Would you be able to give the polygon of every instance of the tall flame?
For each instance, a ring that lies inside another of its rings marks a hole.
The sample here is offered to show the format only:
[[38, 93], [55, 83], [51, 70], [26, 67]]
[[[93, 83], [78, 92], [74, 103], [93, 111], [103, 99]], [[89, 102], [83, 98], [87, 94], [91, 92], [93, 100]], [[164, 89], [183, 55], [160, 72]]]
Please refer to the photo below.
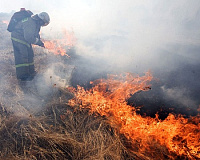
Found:
[[76, 43], [76, 39], [74, 35], [74, 32], [68, 32], [67, 30], [63, 30], [63, 38], [61, 39], [49, 40], [45, 40], [44, 42], [45, 48], [49, 50], [49, 51], [55, 53], [53, 54], [58, 55], [70, 57], [67, 53], [67, 50], [71, 49], [75, 44]]
[[139, 91], [147, 91], [150, 87], [149, 83], [153, 78], [150, 73], [146, 73], [145, 76], [140, 77], [138, 76], [135, 77], [131, 74], [127, 74], [123, 76], [118, 77], [113, 75], [107, 79], [103, 79], [91, 82], [95, 86], [89, 90], [86, 90], [82, 87], [78, 86], [77, 89], [72, 89], [76, 97], [69, 102], [72, 106], [77, 104], [84, 108], [89, 108], [91, 113], [97, 113], [108, 118], [112, 126], [115, 127], [117, 126], [120, 132], [126, 136], [132, 143], [133, 149], [139, 141], [139, 152], [143, 153], [151, 148], [151, 143], [156, 141], [159, 144], [168, 148], [169, 152], [173, 152], [181, 156], [186, 156], [191, 159], [195, 158], [200, 158], [200, 117], [193, 117], [190, 121], [186, 119], [181, 116], [176, 116], [171, 114], [164, 120], [160, 120], [156, 114], [156, 118], [146, 117], [136, 114], [136, 110], [132, 107], [128, 105], [126, 101], [131, 95], [136, 93]]

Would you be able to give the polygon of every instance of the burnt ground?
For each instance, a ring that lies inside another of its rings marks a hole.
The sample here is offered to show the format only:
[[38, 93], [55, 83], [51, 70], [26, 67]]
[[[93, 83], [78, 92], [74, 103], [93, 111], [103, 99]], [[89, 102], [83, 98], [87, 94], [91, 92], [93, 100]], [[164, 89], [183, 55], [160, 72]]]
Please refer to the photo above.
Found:
[[[14, 58], [10, 39], [10, 35], [6, 30], [6, 24], [2, 23], [2, 20], [9, 20], [10, 14], [1, 14], [0, 19], [0, 51], [1, 57], [0, 62], [1, 68], [0, 77], [1, 81], [0, 128], [0, 138], [2, 146], [0, 148], [0, 157], [4, 159], [89, 159], [142, 159], [189, 159], [185, 156], [181, 157], [169, 152], [166, 147], [154, 142], [150, 151], [138, 153], [140, 144], [138, 140], [134, 147], [137, 149], [133, 151], [130, 141], [124, 135], [120, 135], [117, 129], [111, 127], [107, 119], [98, 115], [92, 115], [88, 114], [88, 110], [79, 110], [79, 108], [73, 108], [67, 104], [68, 99], [74, 97], [69, 92], [51, 87], [50, 89], [51, 93], [46, 95], [46, 99], [40, 95], [36, 95], [37, 103], [33, 97], [28, 100], [24, 100], [24, 94], [19, 87], [15, 77]], [[187, 117], [198, 114], [196, 110], [200, 104], [198, 94], [199, 83], [198, 81], [200, 73], [199, 65], [191, 64], [184, 65], [184, 61], [180, 67], [173, 71], [158, 71], [152, 72], [155, 80], [151, 82], [152, 86], [150, 91], [144, 92], [140, 92], [132, 96], [127, 102], [134, 107], [139, 108], [138, 114], [154, 117], [157, 112], [162, 120], [170, 113], [181, 114]], [[45, 72], [45, 68], [52, 59], [64, 62], [59, 59], [63, 59], [66, 64], [74, 65], [75, 67], [72, 73], [71, 81], [71, 85], [75, 87], [78, 85], [88, 88], [92, 87], [89, 82], [101, 78], [106, 78], [108, 74], [113, 74], [112, 68], [101, 60], [93, 61], [76, 54], [74, 49], [69, 54], [73, 58], [69, 59], [50, 57], [40, 49], [36, 48], [35, 51], [36, 54], [35, 61], [37, 63], [36, 68], [38, 72], [43, 71], [41, 74]], [[35, 107], [41, 110], [30, 110]], [[103, 71], [99, 70], [103, 65]]]
[[[197, 110], [200, 104], [200, 98], [198, 93], [200, 88], [200, 65], [197, 63], [187, 63], [185, 59], [180, 56], [178, 56], [169, 62], [165, 58], [166, 63], [170, 63], [167, 65], [173, 65], [177, 62], [177, 66], [173, 70], [161, 69], [153, 69], [152, 73], [155, 79], [155, 80], [151, 82], [152, 86], [151, 90], [147, 92], [141, 92], [132, 96], [128, 101], [128, 105], [129, 104], [136, 107], [141, 107], [140, 111], [138, 111], [139, 114], [154, 117], [156, 113], [159, 113], [161, 119], [166, 118], [169, 113], [181, 114], [187, 116], [194, 116], [198, 114]], [[95, 59], [94, 61], [86, 57], [81, 56], [81, 54], [76, 54], [75, 47], [68, 52], [71, 57], [70, 59], [66, 59], [64, 63], [70, 64], [75, 66], [71, 79], [71, 84], [74, 88], [78, 85], [88, 88], [92, 87], [89, 82], [101, 78], [106, 78], [108, 74], [116, 74], [116, 71], [113, 71], [113, 68], [101, 59]], [[9, 21], [11, 14], [2, 13], [0, 19], [1, 44], [0, 47], [1, 49], [5, 49], [7, 45], [11, 47], [10, 37], [9, 33], [5, 30], [7, 25], [1, 21], [5, 20]], [[197, 54], [200, 49], [198, 46], [191, 47], [185, 46], [181, 46], [189, 53]], [[166, 58], [170, 57], [173, 53], [173, 49], [171, 54], [169, 52], [167, 57], [165, 51], [159, 51], [159, 54], [165, 56]], [[135, 72], [130, 70], [125, 70], [129, 72]], [[129, 68], [134, 68], [134, 64], [133, 66]]]
[[[173, 71], [168, 72], [162, 71], [156, 72], [152, 72], [154, 79], [151, 83], [151, 90], [144, 92], [140, 92], [136, 94], [131, 96], [128, 100], [128, 104], [129, 104], [135, 107], [140, 108], [139, 114], [154, 117], [157, 112], [161, 119], [165, 119], [169, 113], [181, 114], [185, 116], [185, 117], [194, 116], [198, 114], [197, 110], [200, 104], [199, 92], [200, 86], [199, 80], [200, 78], [200, 64], [184, 64], [180, 66], [180, 67]], [[76, 58], [76, 67], [73, 73], [72, 80], [71, 82], [73, 87], [76, 87], [78, 85], [82, 86], [85, 88], [91, 88], [92, 86], [89, 81], [93, 81], [97, 79], [106, 78], [108, 74], [114, 74], [117, 72], [112, 72], [109, 68], [109, 66], [104, 66], [108, 70], [101, 71], [97, 70], [103, 65], [100, 59], [98, 63], [87, 59], [80, 58]]]

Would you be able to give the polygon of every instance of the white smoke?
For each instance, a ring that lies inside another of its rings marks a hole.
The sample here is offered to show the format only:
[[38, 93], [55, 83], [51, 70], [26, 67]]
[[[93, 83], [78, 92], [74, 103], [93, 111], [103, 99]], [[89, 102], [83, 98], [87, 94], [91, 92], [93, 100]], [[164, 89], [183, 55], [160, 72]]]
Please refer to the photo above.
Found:
[[[44, 11], [48, 12], [51, 18], [51, 23], [46, 27], [42, 28], [42, 32], [53, 38], [64, 28], [74, 31], [78, 40], [77, 47], [81, 55], [94, 56], [91, 58], [103, 58], [111, 64], [126, 68], [132, 64], [139, 66], [143, 72], [146, 68], [153, 69], [160, 67], [165, 68], [167, 64], [162, 63], [160, 60], [160, 54], [158, 50], [162, 50], [170, 52], [174, 55], [167, 57], [167, 61], [173, 60], [174, 56], [179, 55], [187, 61], [187, 63], [197, 63], [196, 56], [192, 53], [185, 52], [184, 46], [190, 45], [192, 46], [196, 46], [200, 43], [199, 33], [200, 23], [199, 21], [200, 15], [199, 11], [200, 7], [200, 2], [197, 0], [180, 0], [174, 1], [170, 0], [166, 1], [152, 0], [117, 0], [113, 1], [97, 0], [71, 0], [67, 1], [43, 0], [23, 1], [17, 2], [12, 0], [8, 1], [3, 0], [1, 3], [1, 11], [7, 11], [18, 10], [22, 7], [32, 10], [35, 14]], [[14, 4], [15, 8], [10, 8], [10, 4]], [[172, 48], [173, 45], [177, 45], [177, 49]]]
[[181, 88], [167, 88], [164, 86], [161, 87], [161, 88], [167, 99], [174, 102], [179, 103], [180, 106], [185, 107], [191, 108], [195, 106], [198, 106], [198, 104], [193, 100], [188, 95], [190, 91], [186, 90], [188, 89], [183, 88], [179, 89]]
[[34, 80], [36, 86], [35, 86], [39, 95], [44, 97], [48, 97], [51, 93], [51, 96], [58, 91], [59, 88], [65, 88], [69, 86], [70, 86], [70, 81], [72, 72], [74, 68], [74, 66], [65, 64], [62, 62], [60, 61], [55, 63], [49, 64], [43, 72], [43, 73], [36, 76]]
[[[162, 79], [162, 75], [170, 73], [172, 71], [181, 70], [182, 66], [189, 65], [199, 65], [200, 21], [200, 0], [169, 0], [165, 1], [155, 0], [115, 0], [111, 1], [101, 0], [69, 0], [65, 1], [47, 0], [18, 1], [10, 0], [1, 0], [0, 5], [0, 12], [10, 12], [13, 10], [18, 10], [22, 7], [29, 9], [34, 13], [38, 13], [44, 11], [48, 12], [51, 18], [50, 24], [46, 27], [42, 28], [42, 33], [46, 37], [56, 38], [62, 33], [62, 29], [73, 30], [77, 39], [76, 47], [76, 53], [80, 55], [83, 59], [76, 62], [83, 64], [85, 70], [88, 71], [92, 70], [95, 74], [105, 71], [113, 72], [117, 71], [142, 73], [150, 69], [155, 76]], [[181, 94], [184, 91], [180, 88], [174, 89], [174, 85], [172, 88], [165, 89], [166, 96], [170, 98], [169, 94], [179, 93], [177, 99], [180, 103], [182, 99], [188, 99], [184, 104], [192, 103], [189, 95]], [[15, 8], [11, 8], [10, 4], [14, 4]], [[91, 66], [91, 61], [96, 64]], [[182, 80], [178, 81], [181, 85]], [[198, 78], [197, 71], [195, 71]]]

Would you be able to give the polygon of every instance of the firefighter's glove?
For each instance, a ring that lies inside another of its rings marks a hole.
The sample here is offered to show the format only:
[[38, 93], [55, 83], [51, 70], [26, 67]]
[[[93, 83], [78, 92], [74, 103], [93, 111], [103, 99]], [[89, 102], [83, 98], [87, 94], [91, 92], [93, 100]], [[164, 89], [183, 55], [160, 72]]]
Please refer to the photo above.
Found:
[[40, 40], [37, 44], [37, 45], [45, 48], [44, 43]]

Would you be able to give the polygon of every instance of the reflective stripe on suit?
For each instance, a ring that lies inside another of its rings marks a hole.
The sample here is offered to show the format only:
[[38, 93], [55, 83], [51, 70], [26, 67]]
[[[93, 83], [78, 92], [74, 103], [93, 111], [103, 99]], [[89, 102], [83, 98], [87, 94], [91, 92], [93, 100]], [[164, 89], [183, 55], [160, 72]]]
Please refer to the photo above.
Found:
[[16, 27], [15, 31], [12, 32], [11, 37], [12, 42], [14, 51], [15, 62], [17, 79], [26, 80], [31, 80], [34, 76], [35, 72], [34, 63], [34, 55], [31, 43], [33, 43], [35, 40], [39, 35], [40, 26], [38, 26], [36, 21], [30, 18], [25, 18], [25, 19], [18, 23]]
[[32, 79], [35, 73], [34, 64], [34, 60], [33, 62], [34, 55], [33, 50], [31, 45], [28, 46], [22, 43], [21, 43], [15, 39], [11, 38], [12, 40], [14, 51], [15, 62], [16, 70], [17, 79], [25, 80], [29, 79], [30, 80]]

